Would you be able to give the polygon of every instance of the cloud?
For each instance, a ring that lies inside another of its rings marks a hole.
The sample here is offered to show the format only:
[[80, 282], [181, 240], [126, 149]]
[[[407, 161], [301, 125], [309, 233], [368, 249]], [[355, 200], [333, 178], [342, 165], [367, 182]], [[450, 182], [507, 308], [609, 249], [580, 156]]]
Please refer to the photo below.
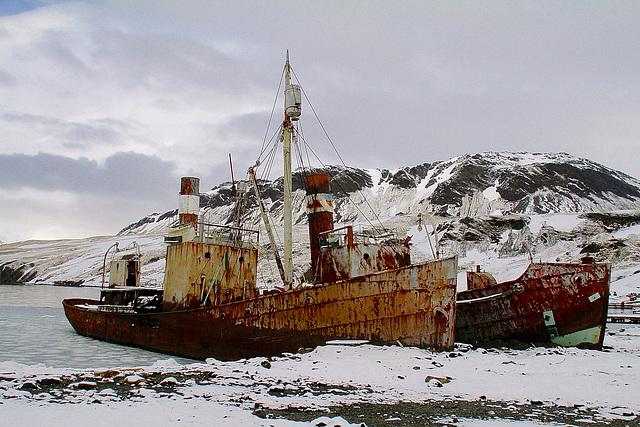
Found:
[[47, 142], [46, 151], [52, 154], [82, 156], [101, 162], [115, 151], [135, 151], [173, 161], [183, 170], [207, 171], [209, 167], [206, 152], [213, 159], [224, 158], [234, 142], [216, 130], [239, 116], [270, 108], [272, 92], [267, 93], [256, 78], [258, 71], [254, 66], [207, 43], [188, 36], [158, 29], [144, 30], [145, 24], [138, 25], [111, 13], [101, 4], [71, 3], [2, 19], [6, 43], [0, 43], [0, 61], [8, 64], [0, 78], [8, 86], [5, 101], [0, 101], [0, 112], [6, 135], [0, 135], [0, 152], [12, 152], [9, 146], [22, 145], [22, 152], [33, 154], [43, 150], [42, 143]]
[[163, 212], [176, 208], [179, 179], [174, 173], [175, 165], [152, 156], [128, 152], [110, 155], [103, 164], [84, 158], [77, 159], [44, 153], [34, 155], [16, 154], [0, 154], [0, 191], [3, 201], [0, 211], [0, 241], [34, 238], [79, 237], [98, 234], [115, 234], [126, 225], [151, 212]]
[[119, 198], [133, 197], [152, 200], [160, 194], [166, 194], [171, 185], [175, 186], [174, 169], [175, 165], [169, 162], [165, 162], [154, 156], [148, 156], [138, 153], [129, 152], [114, 154], [106, 159], [103, 165], [86, 158], [77, 159], [45, 153], [39, 153], [35, 155], [17, 154], [0, 154], [0, 189], [18, 189], [31, 188], [44, 191], [66, 191], [81, 194], [106, 195]]
[[64, 148], [78, 149], [87, 148], [93, 145], [108, 145], [115, 146], [122, 145], [126, 138], [128, 133], [135, 131], [135, 126], [122, 121], [110, 119], [91, 119], [84, 122], [75, 122], [53, 117], [41, 116], [29, 114], [17, 114], [9, 113], [2, 116], [2, 120], [11, 125], [20, 127], [29, 128], [32, 132], [54, 138], [60, 142]]
[[[634, 2], [407, 2], [314, 2], [310, 3], [235, 1], [98, 0], [92, 1], [28, 3], [23, 13], [0, 17], [0, 161], [21, 164], [41, 181], [28, 184], [72, 193], [110, 197], [123, 183], [111, 175], [130, 176], [157, 192], [179, 174], [204, 176], [203, 188], [229, 178], [228, 153], [233, 153], [236, 176], [254, 162], [260, 150], [279, 82], [286, 49], [290, 49], [295, 75], [306, 90], [301, 123], [305, 139], [327, 164], [339, 162], [324, 134], [326, 130], [348, 165], [363, 167], [391, 168], [446, 159], [464, 153], [507, 150], [569, 152], [640, 177], [640, 153], [636, 148], [640, 93], [639, 4]], [[275, 106], [273, 126], [281, 120], [280, 100]], [[52, 173], [45, 178], [29, 161]], [[11, 168], [24, 184], [31, 178]], [[164, 181], [159, 173], [172, 176]]]

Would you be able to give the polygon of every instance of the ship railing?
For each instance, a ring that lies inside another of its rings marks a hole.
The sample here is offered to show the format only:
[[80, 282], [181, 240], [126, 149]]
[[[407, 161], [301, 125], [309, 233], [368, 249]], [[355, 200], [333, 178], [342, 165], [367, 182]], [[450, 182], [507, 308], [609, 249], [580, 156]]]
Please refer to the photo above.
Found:
[[143, 288], [157, 289], [161, 288], [156, 279], [149, 279], [144, 282], [141, 282], [140, 287]]
[[319, 243], [320, 247], [332, 247], [357, 244], [395, 244], [400, 243], [395, 234], [387, 231], [381, 231], [360, 226], [356, 226], [348, 225], [331, 230], [319, 233]]
[[206, 243], [252, 249], [257, 249], [259, 244], [259, 231], [247, 229], [232, 226], [204, 223], [202, 221], [199, 225], [199, 237], [202, 242]]

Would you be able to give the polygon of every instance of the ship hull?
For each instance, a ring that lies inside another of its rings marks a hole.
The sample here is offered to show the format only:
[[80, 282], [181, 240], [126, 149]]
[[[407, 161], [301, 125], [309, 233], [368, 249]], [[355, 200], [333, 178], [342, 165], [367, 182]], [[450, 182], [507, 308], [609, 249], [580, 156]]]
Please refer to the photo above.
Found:
[[78, 334], [110, 342], [142, 348], [173, 355], [202, 360], [211, 357], [222, 360], [275, 355], [324, 344], [328, 341], [339, 339], [365, 340], [374, 344], [396, 344], [438, 349], [452, 349], [454, 342], [456, 273], [457, 267], [456, 257], [377, 273], [330, 284], [265, 295], [250, 299], [212, 306], [154, 313], [131, 313], [101, 310], [99, 301], [76, 299], [63, 300], [63, 306], [68, 319]]
[[[533, 263], [518, 279], [457, 293], [456, 340], [460, 342], [492, 345], [491, 341], [519, 341], [538, 344], [549, 343], [565, 346], [575, 346], [584, 345], [598, 348], [602, 347], [606, 325], [610, 278], [610, 265], [602, 263], [574, 264], [568, 263]], [[480, 274], [470, 272], [467, 278], [473, 280], [473, 274]]]

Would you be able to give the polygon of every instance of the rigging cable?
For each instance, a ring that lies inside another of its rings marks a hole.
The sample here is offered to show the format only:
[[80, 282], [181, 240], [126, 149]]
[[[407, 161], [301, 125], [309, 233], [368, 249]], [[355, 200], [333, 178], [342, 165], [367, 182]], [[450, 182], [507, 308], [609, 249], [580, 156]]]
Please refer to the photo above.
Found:
[[[344, 167], [347, 168], [346, 164], [341, 156], [314, 108], [304, 89], [300, 86], [305, 99], [310, 107], [314, 115], [331, 146]], [[358, 190], [364, 201], [377, 221], [381, 225], [382, 230], [387, 231], [385, 227], [382, 224], [382, 222], [360, 189]], [[293, 69], [290, 71], [299, 83], [299, 81]], [[356, 206], [356, 209], [366, 218], [368, 217]], [[375, 229], [376, 227], [367, 218], [367, 222]], [[316, 157], [324, 167], [326, 167], [319, 159], [317, 155], [314, 154]], [[348, 200], [352, 202], [355, 207], [355, 203], [349, 197]], [[342, 187], [340, 189], [346, 194], [347, 194]], [[304, 143], [308, 146], [308, 144]]]
[[267, 138], [268, 134], [273, 118], [276, 106], [283, 80], [285, 75], [286, 69], [283, 69], [276, 94], [273, 103], [267, 127], [265, 131], [265, 136], [264, 136], [259, 158], [260, 159], [265, 150], [265, 146], [267, 143]]
[[[358, 212], [364, 217], [367, 222], [374, 230], [381, 235], [388, 231], [383, 225], [380, 231], [377, 226], [373, 224], [362, 209], [352, 200], [347, 195], [347, 198], [353, 205]], [[303, 140], [307, 149], [313, 154], [317, 161], [321, 164], [323, 168], [328, 169], [328, 166], [324, 164], [312, 148]], [[369, 207], [370, 211], [376, 216], [377, 221], [382, 225], [380, 220], [375, 213], [362, 192], [362, 190], [358, 190], [363, 199]], [[346, 195], [348, 194], [347, 190], [337, 181], [333, 183]]]

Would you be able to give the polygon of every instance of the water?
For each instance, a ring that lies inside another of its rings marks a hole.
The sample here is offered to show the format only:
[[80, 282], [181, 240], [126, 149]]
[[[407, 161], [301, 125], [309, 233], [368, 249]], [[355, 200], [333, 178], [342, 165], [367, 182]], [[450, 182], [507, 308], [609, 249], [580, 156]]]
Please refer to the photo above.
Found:
[[29, 365], [42, 364], [53, 367], [88, 368], [106, 368], [128, 366], [148, 366], [159, 360], [173, 358], [178, 362], [184, 364], [193, 363], [193, 360], [170, 356], [139, 349], [108, 343], [78, 335], [67, 321], [61, 303], [64, 298], [89, 298], [98, 299], [100, 289], [92, 288], [64, 287], [41, 285], [12, 285], [0, 284], [0, 363], [9, 361]]

